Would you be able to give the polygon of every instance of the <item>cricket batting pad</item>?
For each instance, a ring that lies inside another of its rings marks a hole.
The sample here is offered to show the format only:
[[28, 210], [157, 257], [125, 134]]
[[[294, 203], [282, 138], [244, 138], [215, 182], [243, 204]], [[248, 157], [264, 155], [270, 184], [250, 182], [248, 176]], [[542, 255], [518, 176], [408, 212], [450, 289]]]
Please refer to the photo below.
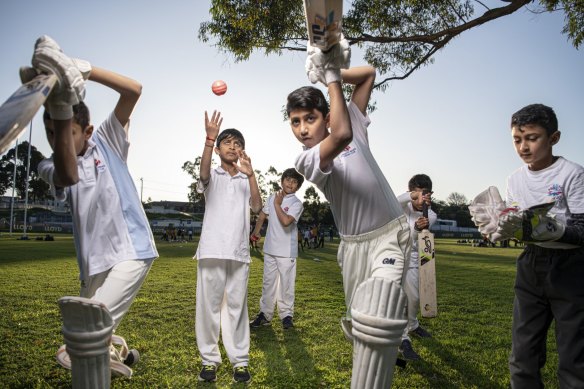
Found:
[[111, 379], [110, 370], [110, 347], [113, 328], [114, 323], [109, 312], [104, 304], [87, 298], [66, 296], [58, 300], [63, 320], [62, 332], [64, 336], [66, 351], [60, 349], [57, 355], [58, 362], [62, 364], [69, 358], [72, 372], [72, 388], [76, 389], [81, 388], [91, 389], [110, 388]]
[[407, 318], [405, 309], [407, 298], [398, 284], [387, 279], [381, 278], [371, 278], [358, 286], [351, 308], [352, 322], [352, 332], [354, 339], [353, 366], [351, 388], [356, 389], [366, 388], [385, 389], [391, 386], [392, 378], [402, 334], [407, 324]]

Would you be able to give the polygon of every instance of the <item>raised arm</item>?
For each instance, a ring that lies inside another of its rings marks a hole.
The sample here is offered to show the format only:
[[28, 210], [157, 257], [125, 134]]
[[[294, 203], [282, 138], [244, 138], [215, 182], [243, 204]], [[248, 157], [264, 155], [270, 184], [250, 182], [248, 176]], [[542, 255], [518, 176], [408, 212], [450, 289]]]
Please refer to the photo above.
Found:
[[206, 136], [203, 153], [201, 158], [200, 169], [200, 174], [199, 176], [202, 183], [206, 185], [209, 181], [212, 156], [216, 139], [218, 135], [223, 118], [221, 116], [220, 112], [214, 111], [210, 120], [207, 111], [205, 111], [205, 126]]
[[285, 194], [283, 190], [279, 190], [275, 195], [274, 199], [275, 211], [279, 221], [285, 228], [297, 220], [293, 216], [289, 215], [282, 209], [282, 205]]
[[358, 107], [361, 112], [365, 115], [376, 76], [375, 68], [368, 66], [361, 66], [359, 67], [355, 67], [348, 69], [342, 69], [341, 73], [344, 83], [355, 85], [351, 98], [352, 102]]
[[342, 150], [351, 142], [353, 134], [349, 116], [342, 89], [340, 82], [332, 82], [328, 84], [328, 89], [330, 101], [330, 111], [328, 115], [328, 120], [330, 131], [330, 135], [325, 138], [321, 143], [320, 148], [320, 168], [324, 171], [327, 167]]
[[109, 70], [93, 66], [89, 76], [89, 80], [99, 83], [112, 89], [119, 93], [119, 98], [113, 113], [124, 128], [128, 122], [132, 112], [141, 94], [142, 89], [142, 85], [138, 82], [132, 79]]
[[53, 182], [56, 187], [65, 187], [75, 185], [79, 180], [76, 150], [73, 135], [72, 118], [65, 120], [45, 120], [45, 125], [47, 137], [53, 148], [53, 161], [54, 165]]
[[266, 214], [262, 211], [260, 211], [253, 231], [252, 230], [252, 235], [256, 237], [256, 238], [260, 238], [261, 236], [261, 229], [266, 219]]

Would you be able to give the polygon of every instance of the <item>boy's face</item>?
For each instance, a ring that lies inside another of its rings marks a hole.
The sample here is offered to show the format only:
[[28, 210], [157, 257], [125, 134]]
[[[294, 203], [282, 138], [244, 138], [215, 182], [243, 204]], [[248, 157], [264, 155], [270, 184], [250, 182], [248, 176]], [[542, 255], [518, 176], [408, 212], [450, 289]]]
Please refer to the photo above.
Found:
[[[72, 122], [71, 127], [73, 142], [75, 150], [75, 155], [80, 156], [84, 154], [87, 148], [87, 142], [91, 136], [93, 131], [93, 125], [88, 125], [84, 131], [79, 124], [75, 122]], [[44, 120], [46, 134], [48, 142], [54, 152], [55, 146], [55, 130], [54, 124], [52, 120]]]
[[316, 109], [297, 109], [290, 112], [289, 117], [292, 130], [297, 139], [306, 147], [310, 148], [316, 145], [329, 135], [327, 130], [329, 122], [329, 115], [323, 117], [322, 113]]
[[222, 162], [224, 162], [228, 164], [232, 164], [233, 162], [237, 162], [243, 149], [242, 143], [234, 137], [228, 136], [220, 142], [219, 146], [215, 148], [215, 152], [218, 154]]
[[298, 182], [295, 178], [289, 177], [285, 177], [281, 182], [282, 188], [285, 194], [291, 194], [296, 192], [298, 188]]
[[544, 128], [538, 125], [525, 125], [520, 127], [516, 126], [512, 127], [512, 134], [514, 146], [519, 157], [528, 165], [529, 169], [535, 171], [543, 169], [551, 165], [553, 161], [552, 147], [559, 141], [560, 135], [559, 130], [549, 136]]

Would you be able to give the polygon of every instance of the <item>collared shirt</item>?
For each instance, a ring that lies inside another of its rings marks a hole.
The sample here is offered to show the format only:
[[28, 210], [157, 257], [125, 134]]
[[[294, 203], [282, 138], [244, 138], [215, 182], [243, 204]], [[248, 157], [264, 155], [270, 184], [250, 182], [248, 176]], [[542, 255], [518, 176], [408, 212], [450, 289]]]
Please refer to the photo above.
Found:
[[79, 182], [73, 186], [62, 188], [55, 188], [53, 177], [55, 169], [52, 157], [41, 162], [38, 169], [41, 177], [51, 185], [52, 192], [59, 201], [68, 200], [72, 215], [77, 256], [81, 279], [100, 273], [125, 260], [142, 260], [154, 258], [158, 256], [151, 230], [137, 191], [126, 164], [129, 144], [126, 131], [112, 112], [88, 141], [88, 147], [84, 155], [77, 157]]
[[285, 227], [281, 223], [276, 212], [274, 199], [276, 195], [272, 194], [264, 206], [263, 212], [270, 217], [269, 220], [263, 250], [264, 252], [273, 256], [291, 258], [296, 258], [298, 255], [298, 234], [297, 223], [303, 212], [303, 204], [295, 194], [289, 194], [284, 197], [281, 207], [285, 214], [292, 216], [294, 220], [291, 224]]
[[349, 102], [348, 109], [353, 131], [353, 140], [333, 161], [323, 172], [320, 168], [320, 144], [304, 151], [297, 157], [295, 165], [296, 169], [321, 190], [330, 203], [336, 225], [341, 235], [357, 235], [373, 231], [403, 215], [403, 210], [372, 154], [368, 142], [367, 127], [370, 123], [369, 117], [363, 115], [354, 102]]
[[198, 259], [212, 258], [217, 259], [228, 259], [247, 263], [251, 261], [249, 249], [250, 217], [250, 205], [251, 197], [249, 179], [246, 175], [240, 172], [232, 176], [220, 166], [211, 170], [209, 181], [205, 186], [200, 180], [197, 184], [197, 191], [205, 195], [205, 211], [200, 239], [195, 256]]

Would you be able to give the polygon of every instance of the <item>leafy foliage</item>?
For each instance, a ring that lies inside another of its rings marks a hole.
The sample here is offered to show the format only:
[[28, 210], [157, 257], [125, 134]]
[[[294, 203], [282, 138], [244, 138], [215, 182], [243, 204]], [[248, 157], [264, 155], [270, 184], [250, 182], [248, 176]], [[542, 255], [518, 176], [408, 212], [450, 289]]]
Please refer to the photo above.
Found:
[[[18, 196], [23, 200], [25, 197], [29, 143], [25, 140], [15, 148], [10, 149], [7, 153], [0, 158], [0, 195], [14, 187]], [[30, 153], [29, 194], [29, 198], [33, 201], [38, 201], [46, 199], [50, 197], [50, 188], [48, 184], [39, 177], [38, 172], [38, 165], [45, 157], [35, 146], [31, 146]], [[17, 153], [16, 168], [16, 182], [13, 181], [14, 171], [14, 161], [15, 153]]]
[[[530, 0], [516, 0], [493, 2], [499, 6], [490, 9], [483, 1], [460, 0], [454, 1], [432, 0], [353, 0], [345, 15], [343, 22], [343, 33], [350, 43], [364, 48], [366, 61], [377, 69], [384, 78], [376, 86], [383, 91], [390, 80], [404, 79], [421, 67], [432, 63], [434, 55], [454, 38], [470, 29], [511, 14], [525, 7], [536, 13], [564, 11], [566, 21], [562, 33], [566, 34], [576, 48], [580, 46], [584, 37], [584, 3], [580, 0], [541, 0], [537, 3]], [[235, 61], [246, 61], [255, 50], [262, 51], [267, 55], [274, 54], [281, 55], [288, 50], [305, 51], [307, 37], [306, 24], [301, 1], [253, 0], [212, 0], [210, 11], [211, 20], [200, 24], [199, 37], [203, 42], [212, 42], [219, 50], [233, 55]]]

